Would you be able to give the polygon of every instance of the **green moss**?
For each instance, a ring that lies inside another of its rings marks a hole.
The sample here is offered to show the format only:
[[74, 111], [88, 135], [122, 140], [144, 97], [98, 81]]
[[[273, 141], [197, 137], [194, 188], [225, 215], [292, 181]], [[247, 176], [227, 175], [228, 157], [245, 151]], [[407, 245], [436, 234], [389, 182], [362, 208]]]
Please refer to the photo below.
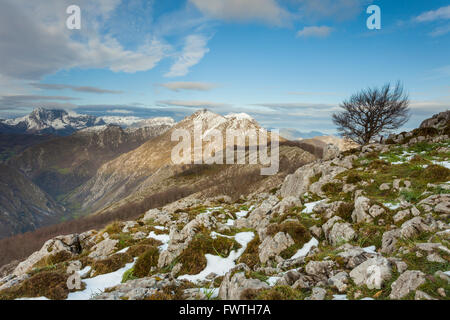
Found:
[[310, 178], [309, 180], [310, 184], [314, 183], [318, 181], [319, 181], [322, 176], [322, 172], [320, 172], [315, 175], [311, 177]]

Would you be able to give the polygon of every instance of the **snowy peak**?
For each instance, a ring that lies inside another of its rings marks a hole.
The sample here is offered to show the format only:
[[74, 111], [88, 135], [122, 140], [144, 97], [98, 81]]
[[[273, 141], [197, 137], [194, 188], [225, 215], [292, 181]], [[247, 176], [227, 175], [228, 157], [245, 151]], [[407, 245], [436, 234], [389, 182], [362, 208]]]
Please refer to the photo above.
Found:
[[5, 120], [3, 123], [9, 126], [14, 127], [23, 133], [40, 133], [64, 135], [69, 135], [76, 131], [89, 127], [106, 124], [103, 120], [94, 116], [85, 115], [81, 115], [71, 112], [70, 113], [64, 110], [59, 110], [39, 108], [33, 110], [30, 114], [19, 118]]
[[145, 119], [133, 116], [109, 116], [99, 117], [88, 115], [79, 114], [62, 110], [40, 108], [36, 108], [29, 114], [23, 117], [5, 120], [0, 120], [0, 132], [5, 132], [39, 134], [54, 134], [64, 136], [88, 128], [93, 128], [92, 130], [98, 132], [106, 129], [108, 125], [119, 126], [123, 128], [131, 127], [134, 128], [141, 128], [148, 127], [152, 128], [168, 129], [172, 127], [175, 123], [173, 119], [168, 117], [164, 117]]

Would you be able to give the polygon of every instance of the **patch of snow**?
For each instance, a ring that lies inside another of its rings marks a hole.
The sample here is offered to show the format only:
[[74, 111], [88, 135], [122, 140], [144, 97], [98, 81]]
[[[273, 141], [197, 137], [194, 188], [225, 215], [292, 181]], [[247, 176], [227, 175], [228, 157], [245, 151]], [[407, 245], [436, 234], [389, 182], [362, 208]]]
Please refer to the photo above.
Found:
[[320, 203], [324, 202], [326, 200], [320, 200], [318, 201], [307, 203], [304, 204], [305, 208], [302, 211], [302, 213], [305, 213], [309, 214], [313, 212], [314, 207]]
[[232, 219], [228, 219], [226, 223], [227, 226], [233, 226], [234, 225], [234, 221], [236, 221]]
[[243, 218], [247, 216], [249, 212], [250, 212], [254, 209], [254, 205], [253, 205], [247, 210], [241, 210], [237, 212], [236, 211], [236, 216], [239, 218]]
[[14, 299], [17, 300], [51, 300], [43, 296], [41, 297], [26, 297]]
[[374, 246], [371, 246], [363, 248], [363, 252], [364, 251], [367, 253], [371, 253], [376, 254], [376, 247]]
[[67, 300], [89, 300], [93, 294], [97, 294], [103, 292], [106, 288], [113, 287], [121, 283], [123, 275], [126, 271], [132, 268], [137, 258], [135, 258], [134, 261], [127, 264], [122, 268], [118, 270], [111, 273], [105, 274], [100, 275], [92, 278], [84, 279], [83, 281], [87, 287], [83, 290], [69, 293]]
[[167, 234], [155, 234], [154, 230], [153, 232], [152, 230], [147, 237], [148, 238], [152, 238], [161, 241], [163, 244], [158, 247], [160, 251], [162, 251], [166, 250], [168, 246], [168, 242], [170, 241], [170, 236]]
[[85, 276], [88, 276], [91, 271], [91, 266], [86, 266], [86, 267], [76, 272], [80, 275], [81, 278], [87, 277]]
[[[240, 249], [231, 251], [228, 257], [224, 258], [219, 256], [208, 254], [205, 255], [207, 262], [207, 267], [198, 274], [194, 275], [183, 275], [177, 278], [181, 280], [185, 279], [192, 282], [197, 282], [205, 279], [209, 274], [214, 273], [220, 276], [224, 275], [235, 266], [235, 261], [242, 255], [246, 248], [248, 243], [254, 238], [254, 232], [241, 232], [229, 238], [234, 238], [236, 242], [237, 242], [241, 245]], [[211, 233], [211, 236], [216, 236], [220, 234], [215, 233]]]
[[154, 226], [153, 228], [157, 229], [158, 230], [166, 230], [166, 227], [162, 226]]
[[345, 294], [334, 294], [333, 297], [332, 301], [333, 300], [348, 300], [347, 295]]
[[317, 239], [313, 237], [312, 237], [309, 242], [305, 243], [302, 248], [297, 251], [291, 258], [292, 259], [294, 259], [306, 256], [310, 251], [313, 247], [317, 247], [319, 243]]
[[130, 247], [125, 247], [127, 248], [124, 248], [116, 252], [116, 254], [123, 253], [125, 253], [129, 248]]
[[432, 161], [433, 164], [439, 165], [444, 167], [448, 169], [450, 169], [450, 161]]
[[395, 203], [384, 203], [382, 204], [391, 210], [395, 210], [399, 208], [400, 208], [401, 204], [399, 203], [393, 204]]
[[270, 277], [266, 280], [266, 281], [269, 286], [274, 286], [279, 279], [281, 279], [281, 277], [277, 276], [272, 276]]

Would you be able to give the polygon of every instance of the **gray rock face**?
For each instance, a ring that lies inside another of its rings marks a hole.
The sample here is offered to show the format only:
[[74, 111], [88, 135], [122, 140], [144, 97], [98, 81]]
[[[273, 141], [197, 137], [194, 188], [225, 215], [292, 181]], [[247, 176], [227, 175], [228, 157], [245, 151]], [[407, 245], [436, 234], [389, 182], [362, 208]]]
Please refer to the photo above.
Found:
[[318, 287], [314, 287], [312, 290], [311, 296], [306, 298], [305, 300], [324, 300], [326, 296], [326, 292], [327, 293], [325, 289]]
[[352, 218], [353, 222], [357, 223], [364, 222], [368, 223], [372, 222], [372, 218], [369, 214], [370, 203], [370, 199], [367, 198], [363, 196], [362, 196], [355, 198], [355, 207], [352, 213]]
[[386, 258], [378, 256], [365, 261], [355, 268], [350, 272], [350, 276], [357, 286], [366, 285], [370, 289], [380, 289], [384, 282], [390, 279], [392, 275], [390, 263]]
[[424, 272], [413, 270], [411, 271], [406, 271], [401, 275], [399, 277], [396, 281], [392, 283], [391, 287], [392, 291], [389, 297], [391, 299], [401, 299], [407, 295], [411, 292], [415, 290], [421, 285], [425, 283], [426, 280]]
[[335, 263], [332, 261], [310, 261], [305, 267], [305, 272], [309, 275], [325, 279], [325, 280], [329, 278], [332, 273]]
[[45, 242], [43, 246], [40, 250], [35, 252], [31, 255], [24, 261], [18, 264], [13, 273], [14, 275], [19, 276], [24, 274], [28, 272], [32, 269], [34, 265], [42, 259], [51, 255], [64, 251], [70, 253], [80, 253], [82, 249], [82, 245], [78, 234], [71, 234], [73, 235], [59, 236]]
[[397, 239], [400, 237], [400, 230], [398, 229], [394, 229], [396, 230], [391, 230], [384, 233], [383, 232], [382, 241], [382, 245], [381, 252], [386, 254], [390, 254], [394, 252], [396, 248]]
[[343, 271], [342, 271], [333, 276], [328, 279], [328, 284], [329, 282], [330, 286], [334, 287], [341, 293], [343, 293], [347, 291], [348, 283], [348, 276], [347, 272]]
[[247, 279], [244, 272], [240, 272], [236, 273], [230, 278], [232, 272], [228, 272], [225, 276], [223, 280], [219, 289], [219, 298], [223, 300], [239, 300], [244, 290], [249, 289], [259, 290], [260, 289], [266, 289], [271, 288], [266, 283], [256, 279]]
[[290, 235], [282, 232], [278, 232], [275, 236], [271, 237], [266, 237], [259, 247], [259, 256], [261, 263], [265, 263], [270, 260], [270, 258], [276, 257], [284, 250], [288, 248], [295, 243]]
[[95, 259], [99, 260], [104, 259], [108, 256], [113, 253], [116, 248], [116, 246], [119, 242], [119, 240], [114, 240], [109, 238], [102, 241], [97, 244], [92, 248], [92, 252], [89, 255], [89, 257]]
[[341, 217], [335, 216], [327, 221], [322, 227], [326, 238], [330, 243], [333, 247], [341, 242], [346, 242], [354, 239], [358, 236], [352, 227], [350, 223], [343, 221]]
[[339, 250], [342, 249], [345, 251], [338, 253], [338, 256], [342, 258], [344, 263], [347, 268], [352, 269], [358, 266], [365, 261], [375, 256], [374, 255], [363, 250], [362, 248], [358, 247], [353, 247], [347, 244], [338, 248]]
[[400, 229], [400, 233], [401, 237], [406, 238], [412, 238], [416, 237], [422, 233], [423, 232], [431, 231], [431, 228], [426, 224], [424, 219], [421, 217], [415, 217], [411, 219], [402, 224], [401, 228]]
[[445, 127], [450, 119], [450, 111], [446, 111], [438, 114], [433, 115], [431, 118], [425, 120], [421, 123], [420, 128], [424, 128], [431, 127], [439, 129]]

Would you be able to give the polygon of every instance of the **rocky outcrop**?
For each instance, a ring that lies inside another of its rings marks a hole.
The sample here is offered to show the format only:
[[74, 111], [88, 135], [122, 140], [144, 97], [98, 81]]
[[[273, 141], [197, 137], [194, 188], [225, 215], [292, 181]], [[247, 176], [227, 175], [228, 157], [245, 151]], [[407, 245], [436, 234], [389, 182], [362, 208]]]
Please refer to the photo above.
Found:
[[370, 289], [380, 289], [385, 282], [391, 278], [392, 274], [391, 266], [389, 262], [386, 258], [382, 257], [376, 257], [365, 261], [356, 267], [350, 272], [350, 276], [357, 286], [366, 285]]
[[433, 128], [440, 129], [448, 125], [450, 121], [450, 111], [446, 111], [438, 114], [434, 115], [430, 118], [425, 120], [421, 123], [420, 128], [427, 128], [431, 127]]
[[402, 299], [411, 292], [415, 290], [420, 286], [426, 282], [425, 274], [421, 271], [411, 270], [412, 271], [407, 271], [402, 274], [394, 283], [393, 281], [391, 288], [392, 288], [391, 293], [389, 297], [391, 299]]

